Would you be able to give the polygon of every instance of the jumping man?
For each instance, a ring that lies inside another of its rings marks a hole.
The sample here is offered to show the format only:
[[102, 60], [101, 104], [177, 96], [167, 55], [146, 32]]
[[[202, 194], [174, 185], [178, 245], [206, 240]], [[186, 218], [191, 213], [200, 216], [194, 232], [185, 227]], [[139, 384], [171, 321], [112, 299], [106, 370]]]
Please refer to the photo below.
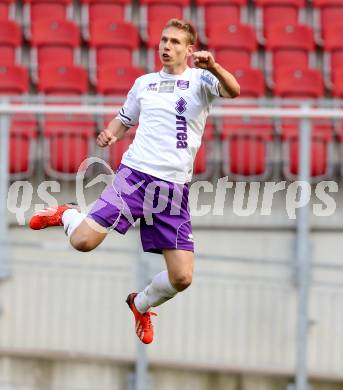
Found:
[[[189, 182], [192, 177], [194, 159], [199, 148], [205, 125], [213, 100], [217, 97], [233, 98], [239, 95], [240, 87], [233, 75], [216, 62], [212, 54], [207, 51], [192, 51], [197, 34], [191, 24], [172, 18], [163, 29], [159, 46], [159, 56], [163, 66], [161, 71], [144, 75], [137, 78], [118, 114], [98, 136], [97, 143], [99, 147], [106, 147], [121, 139], [129, 128], [139, 123], [135, 138], [124, 155], [112, 184], [106, 187], [87, 216], [70, 204], [59, 206], [54, 210], [44, 209], [34, 215], [30, 221], [30, 227], [37, 230], [52, 226], [63, 225], [73, 247], [84, 252], [92, 250], [102, 242], [111, 229], [124, 235], [136, 220], [140, 219], [141, 240], [144, 251], [163, 254], [167, 270], [155, 275], [150, 284], [141, 292], [129, 294], [126, 301], [134, 314], [137, 334], [141, 341], [147, 344], [153, 342], [153, 331], [150, 308], [160, 305], [188, 287], [192, 282], [194, 247], [188, 202]], [[150, 208], [155, 209], [151, 219], [146, 219], [146, 200], [150, 198]], [[189, 67], [186, 62], [193, 56], [194, 68]], [[158, 211], [159, 198], [163, 198], [163, 210]]]

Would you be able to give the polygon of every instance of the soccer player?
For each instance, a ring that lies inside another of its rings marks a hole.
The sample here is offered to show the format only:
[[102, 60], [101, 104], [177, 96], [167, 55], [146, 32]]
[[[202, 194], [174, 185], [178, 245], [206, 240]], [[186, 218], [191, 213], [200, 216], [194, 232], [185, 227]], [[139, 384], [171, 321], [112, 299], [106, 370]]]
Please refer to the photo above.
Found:
[[[141, 341], [147, 344], [153, 342], [153, 329], [150, 308], [160, 305], [188, 287], [192, 281], [194, 255], [193, 240], [188, 201], [188, 183], [192, 177], [194, 159], [200, 145], [206, 119], [215, 97], [233, 98], [239, 95], [240, 87], [233, 75], [216, 62], [212, 54], [207, 51], [193, 51], [196, 33], [192, 25], [181, 20], [171, 19], [165, 26], [161, 35], [159, 47], [159, 56], [163, 66], [161, 71], [144, 75], [136, 80], [118, 114], [98, 136], [97, 141], [98, 146], [105, 147], [121, 139], [129, 128], [139, 123], [135, 138], [124, 155], [120, 166], [111, 185], [107, 186], [87, 216], [81, 213], [74, 205], [68, 204], [39, 211], [30, 219], [30, 228], [41, 229], [51, 226], [63, 225], [73, 247], [80, 251], [89, 251], [97, 247], [104, 239], [109, 231], [113, 229], [123, 234], [139, 219], [143, 251], [163, 254], [167, 270], [157, 274], [143, 291], [129, 294], [126, 301], [134, 315], [136, 332]], [[186, 62], [193, 56], [194, 68], [189, 67]], [[151, 211], [150, 218], [145, 218], [147, 209]], [[164, 207], [160, 207], [161, 198]]]

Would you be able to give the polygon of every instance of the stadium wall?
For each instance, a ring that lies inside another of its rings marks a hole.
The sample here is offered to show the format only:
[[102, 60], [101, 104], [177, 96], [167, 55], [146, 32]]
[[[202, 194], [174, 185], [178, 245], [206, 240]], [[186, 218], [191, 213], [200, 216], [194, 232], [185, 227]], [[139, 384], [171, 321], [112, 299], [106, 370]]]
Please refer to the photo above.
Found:
[[[22, 228], [11, 228], [11, 240], [15, 243], [12, 277], [1, 284], [0, 350], [3, 359], [0, 383], [23, 381], [14, 389], [77, 389], [88, 390], [127, 389], [123, 384], [134, 363], [136, 351], [132, 320], [124, 302], [127, 293], [133, 290], [136, 283], [138, 258], [146, 264], [148, 278], [163, 266], [159, 256], [140, 257], [138, 231], [134, 230], [124, 237], [114, 234], [108, 238], [102, 249], [86, 254], [68, 250], [63, 231], [51, 230], [38, 233]], [[242, 390], [257, 389], [249, 379], [252, 373], [258, 374], [262, 390], [282, 388], [286, 377], [289, 382], [294, 368], [296, 295], [292, 274], [293, 232], [287, 229], [283, 231], [195, 229], [198, 257], [193, 287], [182, 295], [158, 309], [159, 316], [156, 322], [156, 341], [148, 350], [148, 357], [151, 364], [154, 389], [168, 390], [179, 386], [183, 388], [212, 389], [215, 382], [218, 389], [230, 388]], [[323, 265], [313, 272], [310, 313], [309, 366], [311, 376], [317, 379], [342, 381], [341, 350], [343, 333], [340, 328], [342, 300], [341, 270], [335, 268], [340, 246], [340, 232], [327, 234], [322, 231], [312, 235], [314, 261]], [[92, 372], [95, 378], [112, 378], [108, 385], [100, 383], [92, 388]], [[39, 381], [50, 380], [49, 387], [44, 388], [39, 383], [32, 384], [32, 376]], [[85, 385], [82, 381], [83, 372], [90, 376]], [[317, 387], [326, 390], [332, 387]]]

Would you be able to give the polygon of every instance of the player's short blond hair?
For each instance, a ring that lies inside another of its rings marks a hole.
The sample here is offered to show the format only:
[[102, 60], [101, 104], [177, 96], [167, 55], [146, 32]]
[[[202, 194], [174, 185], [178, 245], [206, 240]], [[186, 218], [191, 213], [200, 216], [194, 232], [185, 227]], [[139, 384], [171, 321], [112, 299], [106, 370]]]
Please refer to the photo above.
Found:
[[164, 30], [170, 27], [174, 27], [183, 31], [187, 33], [188, 39], [188, 44], [192, 45], [195, 44], [197, 37], [197, 33], [193, 25], [188, 22], [179, 19], [173, 18], [168, 21], [165, 26], [163, 30]]

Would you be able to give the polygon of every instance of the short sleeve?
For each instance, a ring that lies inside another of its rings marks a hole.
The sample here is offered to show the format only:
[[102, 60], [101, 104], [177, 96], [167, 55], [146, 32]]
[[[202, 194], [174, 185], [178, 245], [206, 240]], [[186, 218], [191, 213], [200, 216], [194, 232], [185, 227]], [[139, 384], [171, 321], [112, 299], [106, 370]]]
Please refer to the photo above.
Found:
[[206, 70], [202, 70], [200, 77], [201, 87], [207, 101], [210, 102], [216, 97], [220, 97], [219, 86], [219, 82], [218, 80], [213, 74]]
[[127, 127], [131, 127], [137, 124], [139, 119], [140, 111], [140, 107], [139, 102], [137, 97], [138, 91], [138, 81], [137, 79], [128, 94], [125, 102], [121, 109], [116, 117], [118, 119]]

